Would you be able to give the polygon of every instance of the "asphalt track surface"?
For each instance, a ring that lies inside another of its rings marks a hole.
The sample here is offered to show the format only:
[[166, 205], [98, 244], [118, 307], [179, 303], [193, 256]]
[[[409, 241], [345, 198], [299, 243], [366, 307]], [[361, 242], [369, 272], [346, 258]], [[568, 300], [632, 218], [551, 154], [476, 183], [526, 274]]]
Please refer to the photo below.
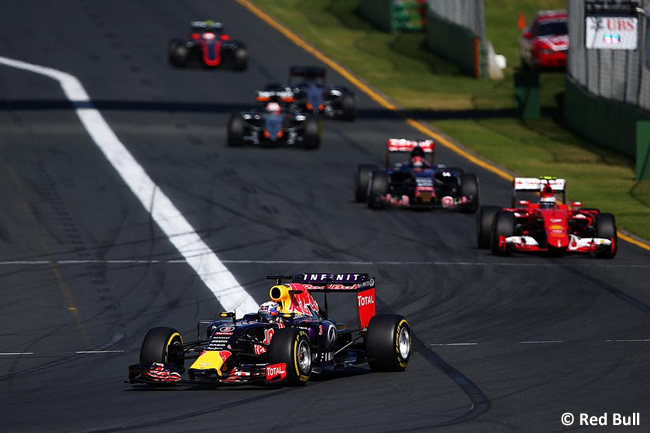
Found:
[[[225, 123], [229, 112], [250, 107], [254, 91], [268, 82], [283, 82], [291, 64], [313, 64], [315, 60], [233, 1], [114, 2], [29, 0], [5, 4], [0, 19], [0, 55], [65, 71], [78, 78], [119, 138], [253, 298], [263, 303], [268, 292], [267, 273], [367, 272], [378, 277], [378, 311], [404, 314], [415, 332], [413, 356], [406, 373], [373, 375], [364, 367], [296, 389], [256, 387], [182, 388], [162, 391], [124, 384], [128, 365], [136, 362], [142, 337], [153, 326], [174, 326], [187, 336], [194, 335], [197, 320], [213, 318], [221, 306], [171, 244], [86, 133], [54, 79], [0, 65], [0, 267], [2, 302], [0, 318], [0, 432], [99, 432], [272, 431], [428, 431], [439, 427], [451, 431], [562, 431], [561, 414], [641, 413], [641, 429], [650, 426], [650, 331], [650, 253], [624, 242], [613, 261], [581, 257], [552, 258], [529, 256], [498, 258], [475, 247], [474, 216], [446, 212], [372, 211], [352, 201], [351, 172], [357, 163], [383, 161], [386, 137], [418, 137], [405, 122], [359, 93], [359, 120], [353, 123], [325, 121], [323, 145], [318, 151], [225, 147]], [[185, 34], [189, 20], [211, 18], [223, 21], [231, 34], [249, 44], [252, 64], [247, 72], [174, 70], [166, 64], [167, 39]], [[510, 191], [508, 183], [441, 148], [438, 161], [475, 171], [480, 176], [483, 203], [507, 205]], [[349, 320], [351, 299], [337, 298], [330, 307]], [[332, 70], [329, 82], [344, 83]]]

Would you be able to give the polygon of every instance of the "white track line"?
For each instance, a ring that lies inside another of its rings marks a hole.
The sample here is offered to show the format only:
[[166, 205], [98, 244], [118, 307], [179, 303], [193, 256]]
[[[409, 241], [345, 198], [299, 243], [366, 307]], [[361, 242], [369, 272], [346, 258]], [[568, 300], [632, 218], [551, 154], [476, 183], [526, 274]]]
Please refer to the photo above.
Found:
[[30, 355], [34, 355], [34, 353], [32, 352], [9, 352], [5, 353], [0, 353], [0, 356], [19, 356]]
[[119, 353], [123, 353], [126, 351], [122, 350], [85, 350], [83, 351], [78, 351], [74, 353], [79, 354], [106, 354]]
[[[522, 263], [512, 262], [508, 263], [502, 262], [453, 262], [431, 261], [344, 261], [318, 260], [231, 260], [225, 259], [220, 262], [226, 264], [280, 265], [330, 265], [379, 266], [475, 266], [479, 267], [488, 266], [531, 267], [560, 267], [583, 268], [650, 268], [650, 265], [630, 264], [618, 264], [604, 265], [598, 262], [587, 264], [563, 263]], [[187, 260], [183, 259], [156, 260], [148, 259], [109, 259], [105, 260], [95, 259], [86, 259], [82, 260], [26, 260], [0, 261], [0, 266], [19, 265], [74, 265], [97, 264], [141, 264], [145, 265], [158, 264], [188, 264]]]
[[[79, 80], [70, 74], [54, 69], [31, 64], [0, 56], [0, 64], [46, 76], [59, 82], [65, 95], [76, 107], [76, 113], [88, 133], [105, 156], [172, 243], [214, 295], [223, 307], [229, 311], [235, 310], [240, 314], [256, 310], [258, 304], [237, 281], [232, 274], [203, 241], [165, 194], [161, 191], [118, 138], [97, 109], [93, 105], [87, 93]], [[204, 253], [197, 254], [197, 250]]]

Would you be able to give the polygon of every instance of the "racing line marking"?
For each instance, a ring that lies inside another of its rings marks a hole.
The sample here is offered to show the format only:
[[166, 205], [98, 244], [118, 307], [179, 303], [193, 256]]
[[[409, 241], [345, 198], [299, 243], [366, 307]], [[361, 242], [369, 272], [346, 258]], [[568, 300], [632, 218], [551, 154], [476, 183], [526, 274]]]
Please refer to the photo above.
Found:
[[[234, 276], [208, 247], [166, 195], [161, 191], [118, 138], [100, 113], [95, 107], [81, 83], [75, 76], [58, 70], [0, 56], [0, 64], [42, 75], [58, 81], [67, 99], [74, 105], [77, 116], [92, 139], [166, 236], [227, 311], [236, 311], [240, 315], [257, 309], [257, 303], [236, 280]], [[204, 252], [196, 255], [196, 249]]]
[[[288, 28], [254, 5], [248, 0], [237, 0], [237, 2], [263, 21], [286, 37], [296, 45], [315, 57], [334, 70], [367, 95], [385, 109], [398, 113], [399, 108], [362, 81], [352, 73], [336, 62], [331, 59], [294, 33]], [[513, 182], [513, 176], [493, 165], [473, 155], [434, 131], [427, 125], [413, 118], [405, 117], [406, 123], [425, 135], [437, 140], [440, 144], [476, 165], [485, 169], [508, 181]], [[650, 251], [650, 244], [623, 233], [618, 230], [618, 237], [643, 249]]]

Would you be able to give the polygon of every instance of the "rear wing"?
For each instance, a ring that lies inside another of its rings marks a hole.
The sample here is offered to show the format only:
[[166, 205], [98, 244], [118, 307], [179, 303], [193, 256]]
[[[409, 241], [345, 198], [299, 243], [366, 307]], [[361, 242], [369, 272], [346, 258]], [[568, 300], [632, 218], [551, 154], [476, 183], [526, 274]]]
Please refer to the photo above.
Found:
[[294, 93], [290, 90], [267, 90], [263, 91], [256, 91], [256, 100], [259, 102], [273, 102], [290, 103], [294, 101]]
[[199, 29], [204, 30], [219, 30], [223, 29], [223, 24], [219, 22], [207, 20], [208, 21], [191, 21], [190, 24], [191, 28], [199, 30]]
[[324, 67], [312, 66], [291, 66], [289, 72], [290, 77], [304, 77], [308, 79], [321, 78], [325, 78], [326, 73], [326, 69]]
[[366, 330], [371, 319], [375, 314], [375, 305], [376, 301], [375, 290], [375, 278], [364, 273], [344, 273], [340, 274], [322, 273], [305, 273], [293, 275], [272, 275], [265, 277], [268, 279], [274, 279], [278, 285], [284, 282], [299, 283], [311, 293], [324, 293], [325, 311], [328, 311], [327, 295], [330, 293], [355, 293], [357, 298], [357, 314], [359, 329]]
[[555, 194], [560, 193], [562, 202], [566, 203], [566, 180], [553, 177], [525, 178], [518, 178], [517, 176], [513, 181], [512, 207], [515, 207], [517, 202], [517, 192], [541, 192], [544, 187], [548, 184], [553, 190]]
[[389, 138], [387, 143], [386, 164], [388, 169], [390, 165], [390, 153], [410, 153], [414, 148], [419, 147], [422, 149], [425, 154], [430, 154], [431, 162], [434, 163], [435, 143], [433, 140], [417, 140], [403, 139]]

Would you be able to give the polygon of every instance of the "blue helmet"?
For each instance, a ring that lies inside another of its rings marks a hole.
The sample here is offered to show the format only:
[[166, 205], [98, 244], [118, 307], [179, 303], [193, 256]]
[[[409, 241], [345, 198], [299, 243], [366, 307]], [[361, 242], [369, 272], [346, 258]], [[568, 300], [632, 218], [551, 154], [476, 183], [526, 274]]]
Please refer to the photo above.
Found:
[[258, 311], [259, 316], [261, 319], [265, 319], [270, 321], [274, 321], [278, 319], [280, 315], [281, 311], [280, 305], [276, 302], [272, 301], [267, 301], [261, 305]]

